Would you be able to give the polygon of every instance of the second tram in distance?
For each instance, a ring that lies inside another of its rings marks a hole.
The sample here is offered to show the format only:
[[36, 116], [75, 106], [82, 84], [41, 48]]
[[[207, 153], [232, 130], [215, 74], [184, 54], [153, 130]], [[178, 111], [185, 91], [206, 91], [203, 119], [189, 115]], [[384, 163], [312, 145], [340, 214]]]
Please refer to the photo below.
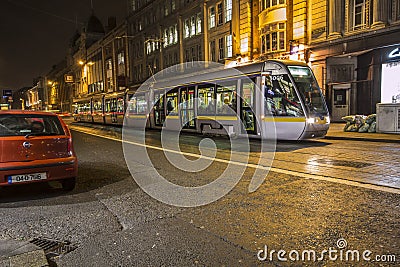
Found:
[[[156, 82], [146, 89], [140, 88], [135, 94], [129, 93], [108, 100], [104, 97], [98, 100], [93, 97], [76, 103], [75, 119], [82, 121], [94, 121], [111, 124], [123, 124], [133, 127], [143, 125], [150, 128], [213, 134], [246, 135], [251, 137], [266, 138], [271, 122], [275, 123], [277, 140], [295, 140], [316, 138], [325, 136], [329, 128], [330, 123], [328, 110], [322, 93], [312, 72], [308, 65], [301, 62], [285, 60], [267, 60], [267, 61], [209, 72], [187, 74], [186, 76], [178, 75], [169, 78], [167, 82]], [[151, 106], [152, 110], [148, 111]]]

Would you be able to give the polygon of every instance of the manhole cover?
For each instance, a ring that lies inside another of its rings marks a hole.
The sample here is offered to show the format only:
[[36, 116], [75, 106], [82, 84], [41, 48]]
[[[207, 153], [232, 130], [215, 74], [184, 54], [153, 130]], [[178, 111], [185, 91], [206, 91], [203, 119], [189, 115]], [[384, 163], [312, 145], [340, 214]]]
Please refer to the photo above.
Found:
[[44, 238], [35, 238], [29, 242], [39, 247], [44, 250], [44, 254], [45, 253], [47, 258], [51, 258], [59, 256], [64, 255], [76, 249], [78, 247], [68, 242], [70, 241], [60, 241]]
[[329, 159], [316, 159], [315, 161], [318, 163], [335, 166], [341, 166], [355, 168], [362, 168], [370, 166], [374, 165], [373, 164], [364, 162], [357, 162], [341, 160]]

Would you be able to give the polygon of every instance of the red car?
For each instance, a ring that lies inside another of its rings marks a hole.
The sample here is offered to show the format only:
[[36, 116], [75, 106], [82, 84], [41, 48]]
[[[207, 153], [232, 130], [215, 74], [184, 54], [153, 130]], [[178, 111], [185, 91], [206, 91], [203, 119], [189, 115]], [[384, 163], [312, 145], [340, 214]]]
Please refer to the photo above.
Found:
[[63, 189], [68, 191], [73, 190], [75, 186], [78, 168], [77, 158], [73, 148], [72, 137], [67, 125], [55, 114], [47, 112], [28, 111], [18, 110], [10, 110], [6, 111], [0, 111], [0, 187], [22, 184], [60, 180]]

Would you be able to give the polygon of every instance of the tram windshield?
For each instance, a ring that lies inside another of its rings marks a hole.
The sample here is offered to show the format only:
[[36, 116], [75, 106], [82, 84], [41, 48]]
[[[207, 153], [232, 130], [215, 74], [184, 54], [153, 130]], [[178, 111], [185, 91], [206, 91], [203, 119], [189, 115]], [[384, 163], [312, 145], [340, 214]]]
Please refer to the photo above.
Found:
[[312, 72], [310, 68], [302, 66], [287, 66], [292, 76], [300, 95], [306, 106], [307, 110], [310, 115], [315, 115], [319, 116], [323, 115], [327, 115], [328, 113], [322, 93]]

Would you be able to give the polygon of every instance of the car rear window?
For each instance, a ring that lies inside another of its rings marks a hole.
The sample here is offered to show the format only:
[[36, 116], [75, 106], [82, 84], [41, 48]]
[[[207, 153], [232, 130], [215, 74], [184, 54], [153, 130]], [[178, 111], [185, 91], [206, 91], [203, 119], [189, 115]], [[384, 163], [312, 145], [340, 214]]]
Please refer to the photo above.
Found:
[[26, 114], [0, 114], [0, 137], [9, 136], [19, 136], [34, 135], [38, 136], [53, 135], [65, 135], [62, 125], [57, 116], [46, 115]]

